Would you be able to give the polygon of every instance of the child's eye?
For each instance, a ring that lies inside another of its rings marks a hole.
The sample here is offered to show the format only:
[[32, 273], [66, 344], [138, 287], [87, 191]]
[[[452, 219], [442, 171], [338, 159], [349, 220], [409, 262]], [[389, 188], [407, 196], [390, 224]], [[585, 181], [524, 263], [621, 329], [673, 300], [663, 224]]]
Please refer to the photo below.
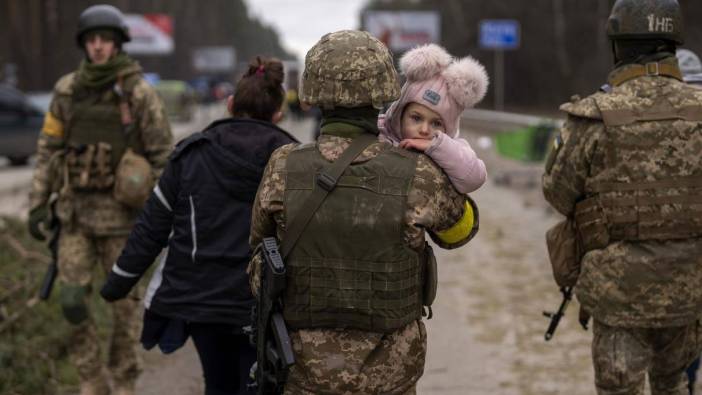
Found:
[[413, 121], [417, 122], [421, 121], [421, 117], [417, 115], [411, 115], [410, 117]]
[[432, 122], [432, 127], [436, 128], [438, 129], [443, 127], [442, 122], [440, 121], [436, 121]]

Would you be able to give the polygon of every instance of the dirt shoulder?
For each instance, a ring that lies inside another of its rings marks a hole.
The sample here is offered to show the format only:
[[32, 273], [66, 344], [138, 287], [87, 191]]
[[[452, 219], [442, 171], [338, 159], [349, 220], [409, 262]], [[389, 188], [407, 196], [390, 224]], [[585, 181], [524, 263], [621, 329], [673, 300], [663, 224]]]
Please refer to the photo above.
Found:
[[[466, 247], [452, 251], [438, 251], [440, 285], [434, 319], [427, 321], [429, 336], [429, 351], [425, 374], [419, 384], [419, 394], [436, 394], [590, 394], [594, 392], [592, 368], [590, 362], [590, 335], [577, 326], [577, 303], [573, 303], [552, 341], [547, 343], [543, 337], [548, 321], [542, 314], [543, 310], [556, 309], [561, 300], [552, 277], [544, 241], [545, 230], [559, 218], [542, 199], [540, 188], [541, 165], [520, 163], [501, 158], [488, 150], [480, 150], [478, 155], [486, 161], [490, 180], [473, 195], [480, 209], [480, 232]], [[478, 136], [470, 133], [467, 138], [473, 143]]]

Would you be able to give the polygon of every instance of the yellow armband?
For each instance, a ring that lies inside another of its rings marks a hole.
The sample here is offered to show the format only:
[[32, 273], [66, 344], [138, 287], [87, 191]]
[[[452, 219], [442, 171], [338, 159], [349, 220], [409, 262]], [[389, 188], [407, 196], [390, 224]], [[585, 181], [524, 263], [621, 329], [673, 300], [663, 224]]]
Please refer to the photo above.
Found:
[[58, 118], [56, 118], [50, 111], [45, 114], [44, 122], [42, 128], [42, 132], [47, 135], [53, 137], [61, 138], [64, 135], [63, 124]]
[[467, 197], [463, 215], [454, 225], [447, 229], [436, 233], [436, 236], [443, 242], [450, 245], [472, 238], [478, 230], [478, 211], [475, 202], [469, 197]]

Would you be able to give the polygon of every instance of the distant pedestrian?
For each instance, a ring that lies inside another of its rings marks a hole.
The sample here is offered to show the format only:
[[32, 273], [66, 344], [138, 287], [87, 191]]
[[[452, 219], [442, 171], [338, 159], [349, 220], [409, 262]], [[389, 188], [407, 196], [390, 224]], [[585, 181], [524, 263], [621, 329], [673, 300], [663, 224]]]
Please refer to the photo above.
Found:
[[146, 296], [142, 343], [148, 349], [158, 344], [164, 352], [172, 352], [184, 344], [188, 337], [192, 338], [202, 363], [206, 395], [245, 394], [249, 370], [257, 357], [243, 329], [251, 325], [251, 309], [254, 303], [249, 286], [246, 269], [251, 253], [248, 244], [252, 205], [265, 166], [272, 152], [280, 146], [297, 140], [273, 124], [281, 120], [284, 97], [282, 62], [259, 57], [252, 61], [227, 103], [232, 118], [215, 121], [202, 132], [196, 133], [179, 143], [129, 237], [126, 247], [117, 261], [101, 291], [102, 296], [109, 301], [124, 298], [166, 246], [166, 251], [150, 282]]
[[702, 62], [697, 54], [687, 49], [679, 49], [676, 51], [676, 55], [684, 81], [695, 86], [702, 87]]
[[[692, 51], [685, 49], [678, 49], [676, 52], [676, 56], [683, 76], [683, 80], [687, 83], [702, 89], [702, 63], [697, 55]], [[700, 365], [700, 358], [698, 357], [688, 368], [686, 372], [688, 379], [688, 387], [690, 395], [694, 395], [694, 389], [697, 379], [697, 375]]]

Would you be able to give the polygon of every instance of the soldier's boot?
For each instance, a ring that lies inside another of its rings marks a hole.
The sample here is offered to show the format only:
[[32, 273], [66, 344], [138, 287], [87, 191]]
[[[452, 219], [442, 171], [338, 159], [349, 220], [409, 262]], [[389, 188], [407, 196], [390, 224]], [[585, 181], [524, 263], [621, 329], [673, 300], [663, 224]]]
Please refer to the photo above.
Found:
[[86, 381], [82, 382], [80, 386], [80, 395], [110, 395], [110, 389], [105, 379], [100, 378], [94, 380]]

